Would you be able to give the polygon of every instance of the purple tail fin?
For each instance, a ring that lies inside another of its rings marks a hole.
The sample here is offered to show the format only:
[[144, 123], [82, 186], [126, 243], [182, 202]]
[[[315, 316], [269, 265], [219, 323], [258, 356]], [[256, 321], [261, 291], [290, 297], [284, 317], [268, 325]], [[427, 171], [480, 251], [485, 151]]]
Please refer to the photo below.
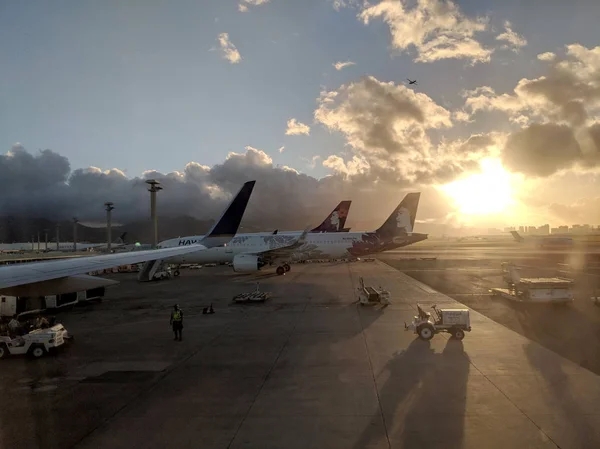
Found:
[[311, 232], [343, 232], [345, 223], [350, 209], [351, 201], [341, 201], [336, 207], [321, 224], [317, 227], [311, 230]]
[[404, 234], [411, 234], [413, 230], [420, 197], [420, 192], [407, 194], [402, 201], [383, 224], [376, 232], [377, 234], [387, 236], [394, 236]]

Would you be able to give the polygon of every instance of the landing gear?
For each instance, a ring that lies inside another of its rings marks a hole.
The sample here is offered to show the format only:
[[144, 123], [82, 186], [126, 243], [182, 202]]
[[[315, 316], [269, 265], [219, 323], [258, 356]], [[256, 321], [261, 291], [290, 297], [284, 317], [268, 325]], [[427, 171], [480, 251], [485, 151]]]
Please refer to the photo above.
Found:
[[176, 277], [180, 276], [180, 272], [178, 268], [177, 270], [173, 271], [175, 272], [173, 273], [175, 277]]
[[283, 275], [285, 274], [285, 270], [283, 266], [279, 266], [278, 268], [277, 266], [276, 273], [278, 275]]
[[284, 264], [283, 267], [285, 271], [285, 272], [289, 272], [291, 269], [290, 265], [288, 264]]

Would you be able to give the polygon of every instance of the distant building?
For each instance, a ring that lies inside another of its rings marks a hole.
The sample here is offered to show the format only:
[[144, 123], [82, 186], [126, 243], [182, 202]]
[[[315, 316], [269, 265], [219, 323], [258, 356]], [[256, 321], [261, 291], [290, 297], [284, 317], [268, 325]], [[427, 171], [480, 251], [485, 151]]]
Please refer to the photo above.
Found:
[[549, 224], [545, 224], [545, 225], [539, 227], [538, 229], [538, 233], [542, 235], [548, 235], [550, 232], [550, 228]]
[[516, 228], [514, 227], [505, 227], [504, 230], [504, 232], [508, 233], [516, 230]]
[[519, 233], [523, 234], [524, 232], [525, 234], [525, 230], [524, 226], [519, 226]]

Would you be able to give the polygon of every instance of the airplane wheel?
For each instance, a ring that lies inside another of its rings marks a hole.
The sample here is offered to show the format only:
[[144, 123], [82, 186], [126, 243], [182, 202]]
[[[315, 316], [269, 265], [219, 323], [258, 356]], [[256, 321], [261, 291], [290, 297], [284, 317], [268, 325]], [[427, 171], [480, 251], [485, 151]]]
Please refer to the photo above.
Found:
[[0, 359], [2, 359], [8, 356], [9, 355], [9, 351], [7, 346], [3, 343], [4, 344], [0, 344]]
[[285, 272], [289, 272], [291, 269], [290, 265], [288, 264], [284, 264], [283, 267], [285, 271]]
[[285, 274], [285, 270], [282, 266], [278, 266], [280, 267], [277, 267], [276, 272], [277, 275], [283, 275]]
[[180, 276], [180, 272], [179, 270], [175, 270], [173, 274], [174, 274], [175, 278], [176, 277]]

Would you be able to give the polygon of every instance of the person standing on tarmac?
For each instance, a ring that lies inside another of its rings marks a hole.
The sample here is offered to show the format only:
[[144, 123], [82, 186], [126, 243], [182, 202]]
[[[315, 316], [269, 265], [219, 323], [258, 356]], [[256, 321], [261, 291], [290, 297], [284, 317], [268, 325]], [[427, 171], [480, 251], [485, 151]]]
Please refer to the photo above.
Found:
[[171, 312], [170, 324], [172, 327], [175, 336], [174, 340], [182, 341], [183, 317], [183, 313], [177, 304], [176, 304], [172, 313]]

